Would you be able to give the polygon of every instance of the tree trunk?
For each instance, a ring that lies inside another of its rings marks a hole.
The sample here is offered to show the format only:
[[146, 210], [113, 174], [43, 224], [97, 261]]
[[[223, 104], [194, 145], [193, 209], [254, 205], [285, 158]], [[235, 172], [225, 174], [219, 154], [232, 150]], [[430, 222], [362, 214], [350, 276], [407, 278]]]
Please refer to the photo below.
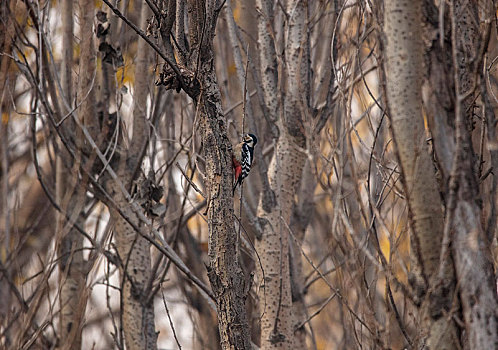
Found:
[[[130, 224], [116, 209], [111, 209], [111, 217], [114, 222], [114, 231], [117, 249], [120, 259], [121, 285], [122, 325], [124, 333], [126, 348], [131, 350], [150, 349], [157, 349], [157, 337], [154, 324], [154, 310], [153, 299], [146, 292], [151, 270], [150, 249], [150, 243], [137, 231]], [[119, 186], [113, 181], [107, 187], [107, 191], [113, 199], [117, 207], [121, 208], [126, 216], [137, 227], [142, 226], [138, 217], [131, 209]], [[119, 179], [130, 179], [122, 171]]]
[[[197, 122], [194, 128], [199, 127], [201, 140], [205, 158], [206, 190], [208, 196], [207, 211], [209, 241], [208, 250], [209, 264], [208, 275], [216, 300], [221, 345], [221, 349], [251, 349], [250, 336], [246, 312], [246, 300], [251, 286], [249, 276], [245, 276], [241, 265], [236, 233], [234, 226], [234, 215], [232, 189], [232, 148], [227, 136], [226, 122], [221, 103], [221, 98], [214, 65], [213, 41], [218, 14], [222, 7], [220, 1], [212, 0], [200, 3], [192, 0], [188, 2], [190, 49], [190, 70], [197, 79], [193, 85], [183, 87], [195, 103]], [[200, 89], [195, 85], [199, 84]]]
[[[81, 336], [86, 305], [85, 284], [85, 261], [83, 257], [83, 237], [74, 226], [84, 227], [83, 209], [85, 204], [85, 189], [78, 180], [77, 175], [69, 176], [67, 174], [77, 174], [81, 163], [81, 153], [70, 169], [70, 154], [66, 152], [63, 143], [59, 141], [60, 153], [57, 158], [56, 173], [56, 192], [57, 200], [64, 213], [58, 215], [57, 236], [60, 240], [59, 252], [61, 273], [59, 277], [60, 291], [60, 332], [62, 349], [81, 349], [82, 341]], [[78, 114], [80, 119], [88, 119], [85, 113], [94, 113], [92, 107], [95, 103], [94, 95], [91, 91], [85, 99], [89, 89], [93, 90], [91, 80], [85, 78], [89, 72], [93, 73], [95, 68], [94, 62], [93, 37], [92, 29], [94, 8], [91, 2], [81, 3], [81, 56], [80, 60], [81, 74], [78, 86], [78, 103], [82, 104]], [[59, 101], [60, 109], [65, 113], [70, 113], [73, 97], [72, 78], [73, 56], [73, 1], [64, 0], [62, 4], [63, 40], [63, 58], [61, 79], [62, 95]], [[65, 124], [75, 126], [70, 117]]]
[[[309, 63], [306, 26], [307, 6], [303, 1], [288, 1], [286, 10], [292, 15], [289, 20], [285, 38], [285, 69], [280, 80], [285, 82], [285, 98], [283, 106], [279, 105], [279, 97], [276, 54], [274, 47], [275, 43], [267, 27], [272, 25], [273, 12], [270, 3], [266, 1], [257, 1], [260, 14], [258, 28], [258, 40], [263, 89], [265, 96], [265, 103], [280, 132], [268, 170], [268, 178], [272, 193], [261, 193], [257, 214], [262, 230], [262, 237], [256, 241], [256, 248], [261, 259], [263, 271], [259, 271], [259, 278], [265, 284], [259, 288], [261, 321], [261, 348], [266, 349], [294, 349], [296, 345], [295, 333], [297, 324], [293, 311], [289, 259], [290, 219], [294, 204], [294, 194], [299, 187], [306, 158], [305, 152], [306, 140], [304, 133], [303, 114], [309, 107], [308, 91]], [[298, 338], [301, 347], [303, 338]]]
[[221, 106], [221, 98], [211, 60], [204, 56], [201, 60], [200, 76], [205, 91], [199, 96], [198, 107], [200, 111], [200, 124], [202, 145], [205, 152], [207, 181], [208, 203], [209, 260], [208, 275], [216, 300], [218, 312], [218, 320], [222, 349], [251, 349], [250, 340], [245, 304], [250, 287], [249, 278], [245, 276], [240, 263], [240, 253], [236, 245], [237, 239], [233, 221], [234, 216], [232, 190], [232, 165], [231, 146], [226, 134], [225, 119]]
[[[154, 297], [150, 295], [148, 287], [151, 276], [151, 265], [150, 242], [133, 228], [144, 226], [137, 214], [133, 211], [120, 185], [114, 180], [108, 180], [106, 184], [106, 189], [114, 203], [110, 211], [111, 217], [114, 223], [114, 232], [116, 245], [120, 260], [121, 284], [121, 303], [122, 325], [124, 333], [126, 348], [132, 350], [157, 349], [157, 334], [155, 330], [154, 311]], [[146, 142], [148, 142], [149, 128], [147, 121], [146, 106], [150, 80], [149, 67], [150, 47], [140, 38], [138, 44], [135, 75], [135, 87], [133, 115], [133, 135], [128, 152], [124, 152], [127, 160], [120, 159], [117, 172], [118, 178], [126, 188], [130, 188], [137, 175]], [[148, 6], [142, 6], [140, 26], [145, 28], [148, 18]], [[124, 213], [124, 218], [114, 207], [120, 208]], [[112, 69], [110, 64], [107, 69]], [[132, 222], [133, 226], [128, 221]]]
[[482, 209], [478, 203], [480, 198], [478, 182], [475, 173], [475, 156], [473, 150], [471, 137], [474, 96], [477, 88], [478, 69], [481, 69], [483, 44], [485, 40], [480, 35], [477, 4], [459, 0], [451, 1], [452, 40], [456, 103], [455, 110], [456, 150], [450, 182], [450, 197], [448, 201], [448, 219], [454, 234], [452, 249], [455, 259], [455, 267], [468, 340], [469, 349], [498, 349], [498, 307], [495, 281], [492, 261], [489, 257], [491, 253], [489, 249], [490, 243], [481, 225]]
[[453, 296], [451, 285], [453, 279], [451, 271], [444, 271], [445, 277], [441, 286], [434, 286], [433, 282], [437, 276], [443, 233], [443, 212], [434, 170], [427, 147], [421, 104], [422, 51], [420, 26], [422, 1], [399, 0], [386, 0], [385, 5], [384, 29], [386, 37], [386, 63], [387, 93], [393, 137], [401, 168], [405, 196], [407, 197], [411, 230], [411, 249], [412, 259], [418, 267], [414, 277], [415, 283], [415, 293], [422, 298], [422, 321], [427, 337], [427, 346], [431, 349], [457, 349], [458, 332], [452, 320], [446, 316], [451, 307]]

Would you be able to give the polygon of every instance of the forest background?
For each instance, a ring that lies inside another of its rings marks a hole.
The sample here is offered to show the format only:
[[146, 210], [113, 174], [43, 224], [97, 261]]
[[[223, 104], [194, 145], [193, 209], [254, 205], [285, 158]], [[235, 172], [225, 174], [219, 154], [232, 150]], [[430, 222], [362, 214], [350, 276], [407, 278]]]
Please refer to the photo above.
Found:
[[[497, 265], [498, 143], [498, 26], [495, 0], [306, 1], [302, 0], [90, 0], [2, 0], [0, 8], [0, 349], [498, 349]], [[258, 136], [252, 172], [232, 196], [232, 150], [248, 131]]]

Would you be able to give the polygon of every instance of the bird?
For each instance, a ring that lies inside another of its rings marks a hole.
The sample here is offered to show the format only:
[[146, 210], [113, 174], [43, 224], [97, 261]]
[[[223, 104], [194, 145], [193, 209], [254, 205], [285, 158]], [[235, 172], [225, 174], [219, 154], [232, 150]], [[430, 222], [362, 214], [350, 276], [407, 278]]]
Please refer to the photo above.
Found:
[[233, 195], [237, 187], [237, 185], [241, 186], [242, 182], [248, 175], [251, 169], [253, 161], [254, 148], [258, 141], [256, 135], [247, 132], [244, 136], [241, 142], [234, 147], [232, 159], [232, 163], [234, 171], [234, 178]]

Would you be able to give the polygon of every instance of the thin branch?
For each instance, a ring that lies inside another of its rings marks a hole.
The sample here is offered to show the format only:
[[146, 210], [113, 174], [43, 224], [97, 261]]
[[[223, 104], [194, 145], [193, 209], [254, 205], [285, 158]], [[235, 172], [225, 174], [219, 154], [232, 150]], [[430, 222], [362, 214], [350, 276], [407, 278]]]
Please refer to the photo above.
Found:
[[180, 166], [178, 162], [174, 164], [176, 165], [176, 166], [180, 171], [185, 178], [194, 189], [205, 199], [207, 199], [207, 197], [195, 184], [186, 174], [182, 168]]

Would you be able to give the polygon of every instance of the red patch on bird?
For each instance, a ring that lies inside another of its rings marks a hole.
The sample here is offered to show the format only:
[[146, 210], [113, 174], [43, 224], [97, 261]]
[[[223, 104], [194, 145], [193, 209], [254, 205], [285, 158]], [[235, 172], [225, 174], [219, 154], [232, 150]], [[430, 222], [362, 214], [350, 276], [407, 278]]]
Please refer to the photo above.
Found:
[[240, 163], [239, 163], [235, 157], [232, 157], [232, 161], [234, 170], [234, 175], [235, 179], [238, 179], [242, 172], [242, 168]]

